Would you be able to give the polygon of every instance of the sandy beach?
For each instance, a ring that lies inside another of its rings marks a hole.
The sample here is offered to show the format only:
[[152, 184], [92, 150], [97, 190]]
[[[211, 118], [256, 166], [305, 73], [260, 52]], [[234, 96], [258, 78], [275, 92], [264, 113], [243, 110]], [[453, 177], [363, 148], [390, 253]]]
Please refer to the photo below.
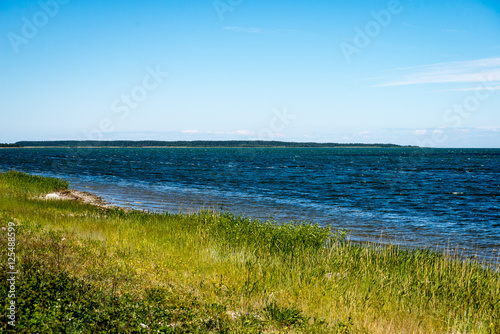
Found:
[[76, 201], [92, 205], [103, 208], [114, 208], [115, 206], [110, 205], [104, 201], [101, 197], [88, 192], [84, 192], [71, 189], [66, 189], [68, 190], [63, 190], [46, 194], [42, 196], [43, 199], [50, 200], [67, 200]]

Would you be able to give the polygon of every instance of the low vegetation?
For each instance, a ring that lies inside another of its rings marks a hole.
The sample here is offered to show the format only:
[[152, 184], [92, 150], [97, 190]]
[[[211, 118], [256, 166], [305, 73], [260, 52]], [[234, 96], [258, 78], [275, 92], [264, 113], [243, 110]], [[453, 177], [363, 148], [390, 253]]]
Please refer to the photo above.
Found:
[[[303, 223], [278, 224], [272, 221], [262, 222], [226, 213], [207, 211], [190, 214], [150, 213], [100, 208], [73, 201], [44, 201], [40, 195], [69, 187], [65, 181], [28, 175], [16, 172], [0, 173], [0, 224], [2, 228], [0, 276], [4, 282], [8, 279], [6, 226], [15, 224], [16, 242], [16, 267], [19, 271], [16, 282], [16, 332], [81, 333], [113, 332], [120, 333], [334, 333], [500, 333], [500, 273], [482, 264], [423, 249], [413, 250], [374, 244], [355, 244], [348, 241], [345, 232]], [[0, 314], [0, 331], [13, 330], [7, 319], [8, 286], [2, 283], [0, 290], [3, 310]]]

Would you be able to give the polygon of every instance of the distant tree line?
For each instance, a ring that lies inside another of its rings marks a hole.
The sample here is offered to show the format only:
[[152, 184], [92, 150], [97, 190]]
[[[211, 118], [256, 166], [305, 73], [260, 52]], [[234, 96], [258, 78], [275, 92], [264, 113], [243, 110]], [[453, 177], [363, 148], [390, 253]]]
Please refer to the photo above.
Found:
[[21, 147], [20, 145], [16, 143], [14, 144], [0, 143], [0, 147]]
[[364, 147], [368, 148], [375, 147], [385, 148], [402, 147], [411, 147], [392, 144], [374, 144], [352, 143], [326, 143], [304, 142], [285, 142], [281, 141], [245, 140], [209, 141], [155, 141], [151, 140], [135, 141], [122, 140], [106, 141], [93, 141], [85, 140], [81, 141], [73, 140], [68, 140], [64, 141], [20, 141], [15, 144], [4, 144], [7, 145], [14, 145], [28, 147], [182, 147], [197, 148], [252, 147], [252, 148], [261, 147], [307, 148], [360, 147]]

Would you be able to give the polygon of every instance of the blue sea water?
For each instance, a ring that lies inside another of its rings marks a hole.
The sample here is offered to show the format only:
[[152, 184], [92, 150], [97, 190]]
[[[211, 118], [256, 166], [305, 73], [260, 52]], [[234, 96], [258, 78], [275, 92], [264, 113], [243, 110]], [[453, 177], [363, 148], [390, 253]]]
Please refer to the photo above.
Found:
[[13, 170], [68, 179], [72, 188], [96, 193], [112, 204], [156, 211], [185, 212], [208, 208], [222, 209], [256, 218], [273, 218], [278, 221], [301, 220], [348, 229], [353, 240], [374, 240], [414, 246], [460, 248], [466, 253], [492, 258], [500, 255], [500, 149], [430, 149], [408, 148], [191, 148], [102, 148], [80, 149], [52, 148], [0, 149], [0, 171]]

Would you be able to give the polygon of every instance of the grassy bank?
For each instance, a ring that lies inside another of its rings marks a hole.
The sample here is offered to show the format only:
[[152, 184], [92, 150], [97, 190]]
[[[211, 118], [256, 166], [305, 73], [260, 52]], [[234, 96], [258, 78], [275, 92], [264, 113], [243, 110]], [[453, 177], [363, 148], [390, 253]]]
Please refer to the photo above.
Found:
[[[500, 273], [484, 268], [478, 263], [466, 262], [427, 250], [405, 250], [395, 246], [359, 245], [348, 242], [344, 233], [306, 224], [278, 225], [272, 222], [261, 223], [246, 218], [206, 211], [193, 214], [150, 214], [142, 212], [100, 208], [73, 201], [44, 201], [39, 195], [67, 188], [68, 182], [11, 172], [0, 174], [0, 224], [2, 228], [0, 276], [5, 283], [7, 277], [7, 229], [9, 222], [15, 223], [17, 268], [19, 272], [16, 283], [16, 331], [86, 333], [105, 332], [222, 333], [500, 333]], [[0, 290], [3, 310], [0, 315], [1, 330], [10, 329], [6, 315], [8, 286], [2, 283]]]

